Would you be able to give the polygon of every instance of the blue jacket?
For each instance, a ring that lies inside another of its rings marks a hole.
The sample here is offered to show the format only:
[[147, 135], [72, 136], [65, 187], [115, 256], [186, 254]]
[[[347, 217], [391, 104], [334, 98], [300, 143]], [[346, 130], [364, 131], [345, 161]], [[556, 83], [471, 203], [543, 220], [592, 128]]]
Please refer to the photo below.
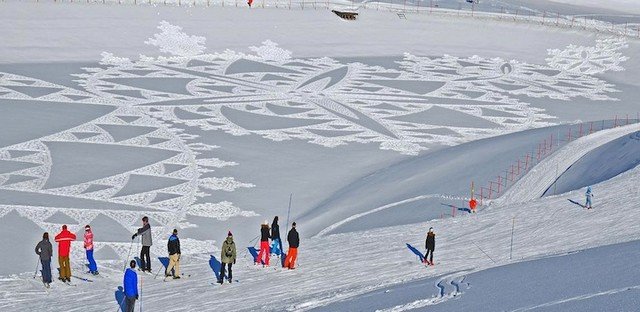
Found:
[[124, 276], [124, 283], [123, 281], [125, 295], [128, 297], [134, 297], [138, 295], [137, 278], [137, 273], [133, 270], [131, 268], [127, 268], [127, 269]]

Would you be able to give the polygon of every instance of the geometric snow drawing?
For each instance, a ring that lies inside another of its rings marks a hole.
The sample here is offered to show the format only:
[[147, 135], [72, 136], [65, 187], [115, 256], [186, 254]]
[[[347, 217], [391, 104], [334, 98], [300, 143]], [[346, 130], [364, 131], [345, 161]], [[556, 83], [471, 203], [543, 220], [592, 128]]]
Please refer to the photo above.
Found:
[[[139, 226], [141, 217], [147, 215], [156, 228], [153, 239], [164, 240], [170, 230], [183, 224], [191, 206], [200, 198], [211, 196], [211, 191], [222, 190], [230, 192], [255, 185], [238, 181], [232, 177], [214, 177], [216, 169], [239, 164], [233, 161], [211, 157], [219, 146], [195, 142], [197, 136], [187, 133], [149, 115], [146, 108], [131, 106], [115, 97], [139, 96], [140, 89], [128, 88], [135, 92], [113, 92], [107, 97], [33, 78], [9, 73], [0, 73], [0, 104], [4, 109], [0, 117], [0, 131], [5, 134], [0, 140], [0, 217], [13, 211], [34, 222], [43, 230], [56, 234], [63, 223], [67, 223], [72, 232], [82, 231], [85, 224], [108, 222], [121, 225], [124, 230], [132, 232]], [[235, 217], [256, 216], [254, 212], [242, 210], [225, 201], [223, 207], [204, 215], [197, 209], [199, 216], [220, 219]], [[96, 240], [96, 249], [121, 251], [131, 233], [120, 233], [120, 240], [110, 239]], [[211, 242], [201, 244], [194, 241], [182, 252], [189, 253], [202, 252], [211, 246]], [[151, 251], [163, 255], [167, 250], [157, 243]], [[180, 91], [180, 87], [168, 86], [159, 92]], [[137, 67], [129, 72], [139, 75], [150, 74]], [[125, 81], [139, 87], [147, 87], [147, 82]], [[73, 257], [84, 258], [80, 252]], [[180, 78], [173, 81], [188, 81]]]
[[625, 39], [621, 37], [608, 37], [597, 39], [595, 47], [589, 47], [570, 45], [565, 50], [551, 49], [547, 53], [551, 56], [546, 59], [550, 66], [569, 72], [580, 74], [586, 74], [591, 75], [608, 71], [620, 71], [625, 69], [619, 64], [629, 59], [623, 55], [618, 51], [628, 47]]
[[262, 46], [249, 48], [256, 54], [245, 54], [228, 50], [221, 53], [194, 55], [204, 50], [204, 38], [183, 34], [179, 28], [162, 21], [160, 28], [163, 32], [148, 41], [173, 56], [154, 58], [143, 56], [138, 60], [130, 60], [103, 53], [102, 68], [89, 68], [85, 74], [79, 75], [83, 88], [112, 104], [136, 108], [159, 120], [199, 127], [204, 130], [221, 130], [233, 135], [256, 134], [275, 141], [297, 138], [328, 147], [357, 143], [376, 143], [383, 149], [414, 155], [434, 144], [457, 144], [480, 138], [547, 125], [552, 117], [520, 100], [524, 97], [564, 100], [580, 97], [596, 100], [615, 100], [607, 95], [616, 91], [613, 86], [590, 75], [605, 70], [621, 70], [619, 63], [627, 59], [617, 51], [627, 46], [622, 38], [599, 39], [594, 47], [568, 47], [564, 50], [549, 50], [548, 64], [541, 65], [505, 60], [499, 58], [439, 56], [429, 57], [406, 54], [396, 70], [354, 62], [342, 62], [328, 57], [313, 59], [293, 59], [290, 52], [267, 40]]
[[[230, 159], [217, 159], [214, 154], [220, 146], [201, 143], [190, 127], [221, 131], [234, 135], [256, 134], [272, 141], [299, 139], [327, 147], [358, 143], [377, 143], [380, 149], [415, 155], [435, 144], [453, 145], [477, 139], [550, 124], [551, 116], [523, 101], [526, 97], [565, 100], [580, 97], [596, 100], [615, 100], [608, 95], [616, 91], [613, 86], [592, 75], [609, 70], [622, 70], [621, 63], [628, 59], [619, 52], [627, 46], [623, 38], [599, 38], [594, 47], [569, 46], [563, 50], [550, 50], [547, 64], [531, 64], [498, 58], [406, 55], [398, 62], [399, 70], [353, 62], [343, 62], [328, 57], [297, 59], [270, 40], [250, 49], [254, 55], [228, 51], [203, 55], [205, 38], [184, 34], [180, 28], [162, 21], [159, 34], [146, 41], [172, 56], [155, 58], [144, 56], [132, 61], [104, 51], [100, 67], [86, 68], [77, 77], [75, 88], [11, 73], [0, 73], [0, 133], [7, 134], [0, 137], [0, 216], [15, 211], [49, 232], [57, 232], [62, 222], [70, 221], [69, 228], [75, 233], [91, 222], [115, 222], [131, 232], [139, 226], [141, 217], [146, 214], [159, 229], [153, 232], [161, 240], [173, 227], [188, 226], [187, 215], [224, 220], [234, 217], [253, 217], [256, 213], [242, 210], [227, 200], [209, 204], [209, 198], [255, 186], [249, 181], [239, 181], [229, 176], [216, 176], [218, 168], [240, 165]], [[127, 245], [121, 241], [96, 241], [96, 247], [122, 254]], [[193, 252], [211, 245], [193, 241]], [[156, 244], [151, 252], [165, 254], [162, 244]]]

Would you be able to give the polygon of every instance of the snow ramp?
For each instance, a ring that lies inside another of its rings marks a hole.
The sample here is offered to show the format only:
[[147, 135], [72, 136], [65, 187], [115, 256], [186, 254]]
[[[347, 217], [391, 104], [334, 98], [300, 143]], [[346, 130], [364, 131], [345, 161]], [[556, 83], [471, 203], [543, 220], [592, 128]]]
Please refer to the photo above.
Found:
[[518, 203], [527, 202], [542, 197], [547, 189], [556, 181], [560, 173], [567, 171], [570, 167], [584, 156], [599, 147], [615, 140], [619, 138], [640, 130], [640, 124], [632, 124], [607, 130], [603, 130], [577, 139], [543, 160], [533, 169], [526, 175], [519, 180], [502, 195], [496, 202], [502, 205], [506, 205]]

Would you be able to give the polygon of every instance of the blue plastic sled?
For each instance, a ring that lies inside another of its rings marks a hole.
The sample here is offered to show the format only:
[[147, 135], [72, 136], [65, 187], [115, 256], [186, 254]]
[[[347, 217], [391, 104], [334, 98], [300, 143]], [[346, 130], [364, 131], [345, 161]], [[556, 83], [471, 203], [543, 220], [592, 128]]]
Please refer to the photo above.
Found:
[[[252, 256], [253, 258], [254, 263], [258, 257], [258, 250], [254, 247], [247, 247], [249, 252]], [[260, 262], [264, 265], [264, 261], [261, 260]]]

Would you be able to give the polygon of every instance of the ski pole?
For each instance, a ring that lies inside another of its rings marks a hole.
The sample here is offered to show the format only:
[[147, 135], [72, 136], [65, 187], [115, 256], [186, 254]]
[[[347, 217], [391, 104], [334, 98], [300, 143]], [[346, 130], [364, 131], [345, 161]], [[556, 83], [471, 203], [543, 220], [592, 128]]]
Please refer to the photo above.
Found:
[[132, 239], [130, 245], [129, 251], [126, 258], [124, 262], [123, 273], [126, 269], [128, 259], [129, 261], [130, 254], [132, 250], [133, 242], [134, 244], [134, 239]]
[[290, 198], [289, 203], [287, 216], [286, 231], [285, 233], [288, 233], [285, 235], [289, 235], [288, 234], [289, 218], [290, 214], [292, 198], [292, 194], [290, 194]]
[[40, 260], [38, 259], [37, 258], [36, 270], [35, 268], [34, 277], [33, 276], [34, 280], [37, 276], [37, 272], [40, 264]]

